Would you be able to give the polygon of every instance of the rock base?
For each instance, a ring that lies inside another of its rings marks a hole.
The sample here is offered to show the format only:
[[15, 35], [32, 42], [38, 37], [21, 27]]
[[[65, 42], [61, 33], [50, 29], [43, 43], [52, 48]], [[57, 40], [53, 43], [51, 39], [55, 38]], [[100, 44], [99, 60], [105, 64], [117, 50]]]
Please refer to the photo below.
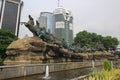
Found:
[[97, 60], [103, 60], [107, 59], [111, 60], [115, 60], [115, 56], [113, 54], [106, 52], [102, 52], [86, 53], [75, 53], [67, 49], [63, 48], [60, 47], [54, 44], [49, 44], [43, 41], [42, 40], [42, 39], [35, 37], [25, 37], [27, 38], [20, 39], [11, 43], [8, 47], [6, 51], [7, 57], [4, 62], [5, 65], [12, 64], [34, 64], [35, 62], [35, 64], [39, 63], [37, 64], [44, 63], [54, 63], [65, 62], [69, 62], [73, 61], [76, 62], [80, 61]]

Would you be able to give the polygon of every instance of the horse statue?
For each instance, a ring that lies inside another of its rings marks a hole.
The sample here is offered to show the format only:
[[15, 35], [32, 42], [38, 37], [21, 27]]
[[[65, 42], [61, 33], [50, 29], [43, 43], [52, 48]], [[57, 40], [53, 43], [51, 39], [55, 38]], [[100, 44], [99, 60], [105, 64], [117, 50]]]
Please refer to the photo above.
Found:
[[42, 39], [43, 41], [47, 42], [49, 42], [47, 41], [52, 42], [54, 37], [51, 36], [51, 34], [47, 33], [44, 27], [39, 27], [39, 23], [36, 19], [36, 25], [34, 25], [34, 20], [31, 16], [30, 14], [28, 17], [29, 18], [28, 22], [21, 22], [21, 24], [23, 24], [32, 32], [35, 37], [38, 37]]
[[59, 47], [63, 47], [69, 49], [70, 49], [70, 48], [64, 40], [61, 40], [55, 37], [51, 34], [46, 32], [46, 29], [44, 27], [40, 27], [39, 24], [40, 24], [36, 19], [36, 25], [34, 25], [34, 20], [31, 16], [30, 14], [28, 17], [29, 18], [28, 22], [21, 22], [21, 24], [23, 24], [32, 32], [35, 37], [39, 37], [40, 38], [44, 41], [48, 43], [55, 44], [59, 46]]

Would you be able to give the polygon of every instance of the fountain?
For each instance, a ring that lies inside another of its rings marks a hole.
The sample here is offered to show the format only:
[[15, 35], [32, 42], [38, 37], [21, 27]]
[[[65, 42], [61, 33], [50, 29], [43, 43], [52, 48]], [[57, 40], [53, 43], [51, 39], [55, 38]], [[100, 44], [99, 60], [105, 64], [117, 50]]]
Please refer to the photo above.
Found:
[[46, 65], [45, 72], [45, 76], [42, 78], [46, 80], [50, 79], [49, 72], [49, 67], [50, 66]]
[[93, 71], [97, 70], [95, 66], [95, 61], [93, 59], [91, 62], [91, 71]]
[[95, 68], [95, 64], [93, 59], [92, 62], [92, 68]]
[[113, 61], [111, 61], [111, 66], [113, 69], [114, 64], [113, 66]]

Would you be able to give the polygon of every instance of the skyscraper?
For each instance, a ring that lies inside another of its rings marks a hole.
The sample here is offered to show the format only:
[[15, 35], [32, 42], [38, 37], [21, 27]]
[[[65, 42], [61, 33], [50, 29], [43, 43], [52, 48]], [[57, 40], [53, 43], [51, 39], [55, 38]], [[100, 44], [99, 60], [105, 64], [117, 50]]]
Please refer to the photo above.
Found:
[[20, 0], [0, 0], [0, 9], [1, 7], [0, 12], [0, 29], [7, 30], [11, 30], [14, 34], [18, 36], [19, 30], [20, 17], [21, 13], [21, 9], [23, 5], [23, 2]]
[[72, 12], [61, 7], [57, 7], [59, 8], [55, 9], [53, 13], [54, 13], [55, 21], [55, 37], [56, 37], [62, 40], [64, 39], [68, 44], [71, 44], [73, 41], [73, 17], [71, 13]]
[[0, 0], [0, 19], [1, 17], [1, 10], [3, 2], [4, 1]]
[[55, 33], [54, 28], [54, 17], [53, 13], [49, 12], [41, 12], [40, 17], [39, 16], [38, 20], [40, 24], [40, 27], [44, 27], [46, 29], [46, 33], [47, 32], [54, 35], [54, 31]]
[[41, 12], [40, 17], [39, 16], [38, 20], [40, 24], [40, 27], [45, 27], [46, 28], [46, 32], [53, 34], [55, 37], [61, 40], [65, 40], [65, 42], [68, 42], [66, 43], [71, 44], [73, 41], [73, 17], [71, 13], [72, 12], [61, 7], [59, 7], [52, 12], [54, 13], [48, 12]]

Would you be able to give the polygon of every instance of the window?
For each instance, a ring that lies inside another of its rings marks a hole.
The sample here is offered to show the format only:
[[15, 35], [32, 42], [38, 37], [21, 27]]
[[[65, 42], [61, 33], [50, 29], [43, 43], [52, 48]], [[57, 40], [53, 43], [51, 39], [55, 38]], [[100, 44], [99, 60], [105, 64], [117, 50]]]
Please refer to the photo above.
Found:
[[2, 29], [8, 29], [13, 31], [13, 33], [15, 33], [16, 27], [17, 16], [18, 10], [18, 4], [13, 3], [8, 1], [6, 1], [5, 5], [4, 14], [3, 18]]
[[0, 14], [1, 12], [2, 0], [0, 0]]
[[0, 0], [0, 20], [1, 18], [1, 14], [2, 10], [1, 12], [2, 8], [2, 4], [3, 0]]
[[56, 28], [65, 28], [65, 23], [61, 21], [62, 22], [56, 22]]

